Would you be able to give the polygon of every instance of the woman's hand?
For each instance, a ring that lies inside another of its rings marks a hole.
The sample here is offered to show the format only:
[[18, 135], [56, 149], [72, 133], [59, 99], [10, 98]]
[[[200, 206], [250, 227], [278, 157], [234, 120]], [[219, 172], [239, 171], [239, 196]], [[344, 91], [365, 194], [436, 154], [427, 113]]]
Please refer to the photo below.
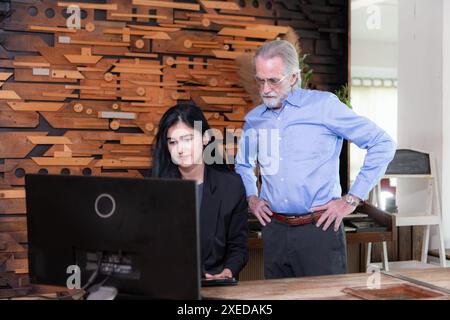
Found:
[[231, 278], [233, 277], [231, 270], [227, 268], [224, 268], [222, 272], [218, 274], [212, 275], [208, 273], [205, 273], [205, 278], [208, 280], [218, 279]]

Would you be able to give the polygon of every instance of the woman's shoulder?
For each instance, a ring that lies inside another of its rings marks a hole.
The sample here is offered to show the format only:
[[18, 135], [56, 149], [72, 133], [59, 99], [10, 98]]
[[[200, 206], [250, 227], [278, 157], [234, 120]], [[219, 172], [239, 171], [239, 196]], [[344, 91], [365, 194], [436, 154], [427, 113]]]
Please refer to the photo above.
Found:
[[225, 168], [217, 168], [209, 165], [209, 169], [211, 173], [215, 178], [216, 181], [222, 185], [224, 185], [235, 188], [243, 186], [243, 183], [240, 175], [233, 171], [229, 170]]

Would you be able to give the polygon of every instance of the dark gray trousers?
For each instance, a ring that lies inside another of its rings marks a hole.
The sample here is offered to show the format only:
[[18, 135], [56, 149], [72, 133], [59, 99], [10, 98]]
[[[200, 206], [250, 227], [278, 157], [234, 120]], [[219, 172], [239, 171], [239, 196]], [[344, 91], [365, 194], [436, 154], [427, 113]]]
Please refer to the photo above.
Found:
[[342, 274], [347, 272], [347, 259], [345, 233], [343, 223], [337, 233], [333, 230], [334, 224], [332, 224], [326, 232], [312, 224], [308, 224], [300, 226], [292, 226], [274, 219], [262, 229], [262, 234], [264, 253], [264, 270], [266, 279], [270, 279], [290, 277], [316, 276], [321, 275]]

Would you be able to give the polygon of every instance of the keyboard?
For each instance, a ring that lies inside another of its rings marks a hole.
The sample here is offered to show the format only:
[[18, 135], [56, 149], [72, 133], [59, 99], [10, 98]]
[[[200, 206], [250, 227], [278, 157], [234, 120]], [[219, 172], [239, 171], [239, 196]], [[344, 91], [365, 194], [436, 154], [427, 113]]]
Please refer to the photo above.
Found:
[[206, 279], [201, 279], [201, 285], [202, 287], [221, 286], [225, 286], [236, 285], [238, 284], [238, 280], [233, 277], [234, 278], [215, 279], [208, 280]]

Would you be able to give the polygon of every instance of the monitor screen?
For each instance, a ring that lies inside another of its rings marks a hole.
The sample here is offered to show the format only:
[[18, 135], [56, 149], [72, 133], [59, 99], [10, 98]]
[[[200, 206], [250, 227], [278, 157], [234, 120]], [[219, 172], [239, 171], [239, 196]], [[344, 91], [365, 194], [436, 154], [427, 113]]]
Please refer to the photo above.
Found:
[[195, 182], [179, 180], [120, 178], [81, 176], [39, 175], [26, 175], [26, 195], [29, 250], [29, 267], [31, 283], [67, 286], [73, 279], [74, 270], [79, 270], [81, 286], [85, 286], [89, 281], [116, 288], [120, 294], [127, 294], [159, 299], [198, 299], [200, 282], [198, 210], [196, 204], [196, 193]]

